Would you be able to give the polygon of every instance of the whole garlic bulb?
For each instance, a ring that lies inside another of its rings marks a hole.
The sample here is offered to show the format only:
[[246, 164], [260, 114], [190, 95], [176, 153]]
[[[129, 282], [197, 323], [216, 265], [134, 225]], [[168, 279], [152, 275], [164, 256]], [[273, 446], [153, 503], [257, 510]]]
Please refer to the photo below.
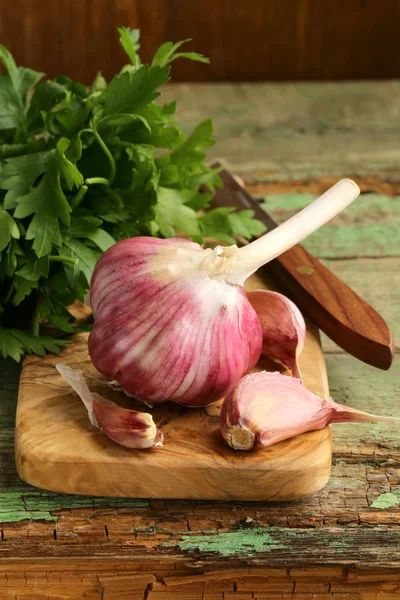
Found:
[[334, 216], [354, 200], [359, 194], [359, 187], [349, 179], [339, 182], [314, 202], [279, 227], [243, 248], [218, 246], [212, 250], [182, 239], [163, 240], [143, 237], [124, 240], [109, 248], [96, 264], [90, 287], [90, 296], [95, 319], [89, 340], [89, 352], [95, 367], [105, 376], [118, 381], [128, 393], [140, 399], [156, 403], [170, 400], [189, 406], [202, 406], [210, 404], [222, 397], [256, 364], [261, 352], [263, 335], [260, 321], [242, 286], [245, 280], [260, 267], [300, 241]]
[[255, 365], [261, 353], [262, 341], [261, 324], [242, 287], [227, 284], [222, 274], [211, 278], [204, 261], [214, 251], [204, 251], [200, 245], [181, 239], [162, 240], [153, 238], [137, 237], [120, 242], [108, 250], [100, 259], [94, 271], [90, 291], [95, 320], [89, 340], [89, 351], [95, 367], [107, 377], [118, 380], [125, 390], [137, 398], [156, 403], [172, 400], [190, 406], [208, 405], [222, 397], [230, 386]]

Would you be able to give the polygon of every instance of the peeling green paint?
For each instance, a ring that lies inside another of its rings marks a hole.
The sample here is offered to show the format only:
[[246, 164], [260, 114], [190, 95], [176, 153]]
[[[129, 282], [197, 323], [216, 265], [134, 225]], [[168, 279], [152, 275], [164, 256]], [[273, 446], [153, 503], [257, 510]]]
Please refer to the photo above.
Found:
[[[346, 209], [347, 215], [355, 218], [359, 217], [366, 221], [370, 220], [377, 213], [382, 217], [393, 215], [399, 217], [399, 210], [400, 196], [390, 196], [373, 193], [363, 194], [363, 195]], [[272, 210], [285, 211], [297, 211], [305, 207], [317, 197], [318, 194], [290, 192], [269, 194], [264, 197], [264, 204], [265, 210], [272, 211]]]
[[[250, 557], [260, 553], [266, 553], [288, 549], [298, 547], [299, 551], [304, 544], [309, 544], [323, 551], [327, 548], [335, 547], [335, 553], [339, 554], [348, 550], [349, 546], [355, 542], [351, 535], [347, 539], [327, 531], [319, 529], [310, 530], [299, 528], [271, 527], [254, 527], [211, 535], [183, 535], [179, 541], [161, 543], [161, 547], [176, 547], [185, 552], [215, 553], [223, 557], [244, 555]], [[360, 531], [354, 534], [359, 535]]]
[[[379, 415], [396, 416], [396, 400], [400, 391], [400, 361], [395, 360], [389, 372], [375, 369], [346, 354], [326, 354], [326, 360], [330, 391], [330, 395], [336, 402], [348, 405], [356, 409]], [[387, 453], [397, 457], [400, 447], [400, 426], [395, 422], [389, 423], [356, 423], [334, 424], [333, 429], [334, 448], [341, 448], [341, 452], [353, 453], [356, 458], [363, 454], [364, 461], [374, 465], [375, 451], [378, 458], [380, 449], [387, 449]]]
[[148, 500], [113, 498], [95, 498], [84, 496], [65, 495], [49, 492], [36, 490], [28, 488], [28, 491], [22, 493], [13, 491], [5, 492], [0, 492], [0, 523], [4, 523], [17, 522], [25, 520], [34, 520], [57, 521], [58, 517], [52, 513], [56, 511], [83, 508], [91, 508], [95, 510], [102, 507], [116, 508], [123, 507], [148, 507]]
[[259, 527], [249, 529], [217, 534], [212, 536], [197, 535], [193, 536], [187, 535], [182, 536], [181, 540], [176, 544], [164, 543], [163, 546], [178, 545], [181, 550], [186, 551], [214, 552], [224, 557], [244, 554], [248, 556], [251, 556], [259, 552], [267, 552], [273, 549], [285, 549], [287, 546], [274, 537], [272, 532], [276, 529]]
[[399, 498], [395, 493], [390, 492], [379, 495], [372, 503], [371, 508], [381, 509], [385, 509], [390, 508], [394, 506], [399, 506]]

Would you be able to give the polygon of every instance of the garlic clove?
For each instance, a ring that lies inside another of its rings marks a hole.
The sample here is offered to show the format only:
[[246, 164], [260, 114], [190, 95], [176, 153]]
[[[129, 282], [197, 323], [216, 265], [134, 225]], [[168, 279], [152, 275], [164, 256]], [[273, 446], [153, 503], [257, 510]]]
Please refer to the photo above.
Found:
[[249, 450], [258, 445], [266, 447], [306, 432], [321, 429], [332, 423], [347, 422], [363, 422], [400, 421], [392, 417], [376, 416], [336, 403], [330, 398], [321, 398], [310, 391], [297, 379], [277, 373], [263, 371], [244, 377], [225, 399], [222, 407], [220, 419], [222, 435], [230, 447], [239, 450]]
[[293, 376], [301, 379], [301, 375], [298, 360], [304, 346], [306, 327], [304, 319], [300, 311], [293, 302], [280, 293], [264, 290], [256, 290], [247, 293], [247, 297], [259, 317], [262, 326], [263, 336], [262, 356], [278, 364], [291, 371]]
[[198, 244], [182, 239], [162, 239], [139, 237], [120, 241], [103, 254], [95, 267], [90, 286], [90, 300], [95, 318], [89, 341], [89, 351], [93, 364], [106, 378], [118, 381], [126, 392], [137, 398], [154, 404], [170, 400], [188, 406], [208, 406], [223, 396], [258, 362], [262, 347], [262, 330], [260, 320], [242, 288], [243, 283], [254, 271], [303, 239], [332, 218], [352, 202], [361, 191], [350, 179], [343, 179], [311, 204], [277, 228], [240, 249], [235, 246], [204, 249]]
[[62, 364], [57, 364], [56, 368], [64, 379], [80, 397], [87, 409], [90, 423], [105, 433], [108, 437], [121, 446], [134, 449], [148, 448], [154, 446], [162, 446], [163, 438], [162, 432], [158, 430], [151, 415], [121, 407], [97, 394], [91, 392], [82, 373]]

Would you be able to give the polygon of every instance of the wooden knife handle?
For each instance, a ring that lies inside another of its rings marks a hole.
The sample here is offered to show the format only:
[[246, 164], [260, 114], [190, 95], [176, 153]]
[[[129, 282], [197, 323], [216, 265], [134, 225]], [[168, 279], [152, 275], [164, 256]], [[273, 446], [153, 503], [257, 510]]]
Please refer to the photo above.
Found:
[[[300, 309], [312, 319], [321, 330], [346, 351], [365, 362], [382, 369], [388, 369], [392, 363], [394, 352], [393, 338], [389, 329], [383, 318], [345, 283], [300, 245], [296, 245], [263, 267], [271, 277], [283, 286], [285, 293], [293, 299]], [[270, 230], [278, 226], [275, 222], [237, 181], [226, 169], [220, 173], [225, 187], [217, 191], [212, 206], [234, 206], [239, 209], [253, 209], [256, 218], [263, 222]]]

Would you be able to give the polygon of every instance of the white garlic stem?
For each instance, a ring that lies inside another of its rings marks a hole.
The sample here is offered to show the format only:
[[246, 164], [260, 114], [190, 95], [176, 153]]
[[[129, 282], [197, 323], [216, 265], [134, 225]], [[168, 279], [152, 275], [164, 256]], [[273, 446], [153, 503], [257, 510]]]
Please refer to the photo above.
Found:
[[227, 283], [243, 285], [244, 281], [261, 266], [272, 260], [304, 239], [338, 214], [359, 196], [360, 190], [357, 184], [350, 179], [345, 178], [338, 182], [313, 202], [298, 213], [275, 229], [239, 250], [239, 259], [232, 269], [227, 280]]

